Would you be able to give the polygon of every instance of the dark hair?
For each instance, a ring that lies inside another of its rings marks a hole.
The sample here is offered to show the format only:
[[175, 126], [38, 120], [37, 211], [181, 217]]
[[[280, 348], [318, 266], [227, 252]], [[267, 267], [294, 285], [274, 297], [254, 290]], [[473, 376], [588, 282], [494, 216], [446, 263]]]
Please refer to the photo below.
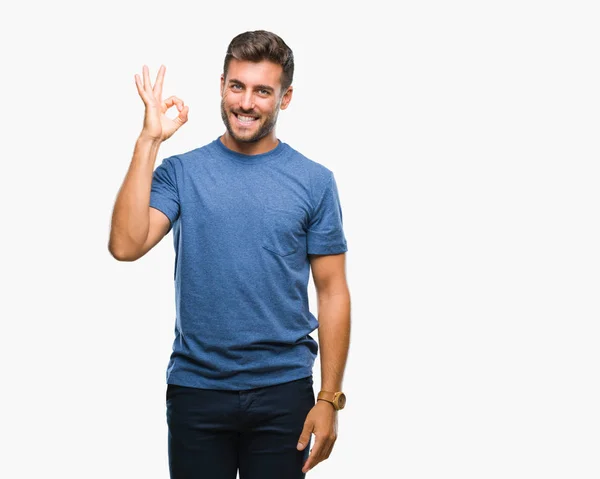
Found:
[[293, 52], [283, 40], [277, 35], [271, 32], [259, 30], [242, 33], [233, 38], [228, 47], [224, 62], [224, 76], [227, 77], [228, 67], [232, 58], [243, 61], [259, 62], [265, 60], [281, 65], [283, 70], [281, 78], [282, 92], [285, 92], [292, 82], [294, 69], [294, 63]]

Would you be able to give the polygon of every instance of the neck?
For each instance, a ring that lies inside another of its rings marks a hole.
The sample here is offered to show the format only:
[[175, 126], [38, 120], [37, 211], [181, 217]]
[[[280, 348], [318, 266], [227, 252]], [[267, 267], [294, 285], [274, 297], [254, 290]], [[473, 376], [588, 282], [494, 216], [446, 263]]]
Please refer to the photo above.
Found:
[[257, 141], [253, 142], [240, 142], [235, 139], [226, 131], [220, 138], [221, 142], [229, 149], [242, 154], [250, 155], [254, 155], [266, 153], [276, 148], [279, 142], [274, 131]]

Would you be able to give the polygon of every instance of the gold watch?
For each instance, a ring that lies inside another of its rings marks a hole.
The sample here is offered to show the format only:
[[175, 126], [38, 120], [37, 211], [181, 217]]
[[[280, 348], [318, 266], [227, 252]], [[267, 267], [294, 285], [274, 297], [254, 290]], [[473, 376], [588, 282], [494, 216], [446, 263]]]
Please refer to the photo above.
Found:
[[346, 395], [342, 392], [331, 392], [322, 390], [318, 393], [317, 400], [323, 400], [328, 402], [332, 404], [335, 410], [338, 411], [344, 408], [346, 403]]

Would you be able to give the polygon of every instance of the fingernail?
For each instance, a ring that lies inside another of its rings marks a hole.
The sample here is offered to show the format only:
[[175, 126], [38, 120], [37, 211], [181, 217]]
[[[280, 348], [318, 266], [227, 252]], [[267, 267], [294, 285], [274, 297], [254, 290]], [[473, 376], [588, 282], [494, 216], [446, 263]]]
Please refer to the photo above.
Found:
[[300, 449], [303, 447], [303, 444], [299, 442], [297, 445], [297, 448]]

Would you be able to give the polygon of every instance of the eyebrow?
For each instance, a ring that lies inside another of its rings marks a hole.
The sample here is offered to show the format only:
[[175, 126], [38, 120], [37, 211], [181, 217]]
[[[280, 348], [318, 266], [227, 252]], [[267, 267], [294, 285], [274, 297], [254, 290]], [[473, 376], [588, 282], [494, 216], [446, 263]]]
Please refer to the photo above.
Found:
[[[260, 84], [255, 86], [255, 89], [262, 89], [267, 90], [271, 92], [275, 91], [273, 87], [266, 85], [265, 85]], [[228, 84], [235, 83], [245, 87], [246, 86], [242, 81], [235, 79], [230, 79]]]

